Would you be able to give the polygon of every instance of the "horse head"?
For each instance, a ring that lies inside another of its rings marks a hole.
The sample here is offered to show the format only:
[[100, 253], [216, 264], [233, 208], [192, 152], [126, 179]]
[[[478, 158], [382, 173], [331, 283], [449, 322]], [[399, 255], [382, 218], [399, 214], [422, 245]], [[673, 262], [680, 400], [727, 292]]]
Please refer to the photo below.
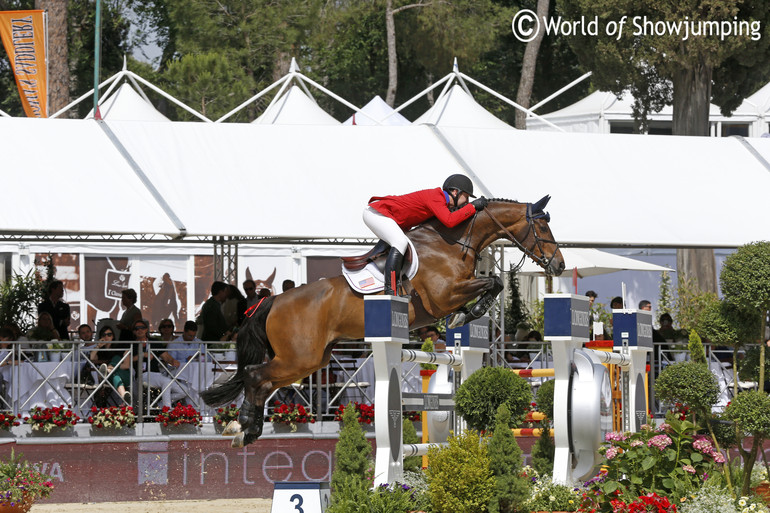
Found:
[[498, 218], [497, 225], [506, 229], [499, 236], [511, 240], [518, 248], [539, 265], [545, 269], [546, 273], [557, 276], [561, 274], [565, 267], [564, 260], [557, 243], [549, 227], [550, 214], [544, 210], [551, 197], [547, 195], [535, 203], [520, 203], [502, 199], [491, 199], [487, 211], [494, 222]]

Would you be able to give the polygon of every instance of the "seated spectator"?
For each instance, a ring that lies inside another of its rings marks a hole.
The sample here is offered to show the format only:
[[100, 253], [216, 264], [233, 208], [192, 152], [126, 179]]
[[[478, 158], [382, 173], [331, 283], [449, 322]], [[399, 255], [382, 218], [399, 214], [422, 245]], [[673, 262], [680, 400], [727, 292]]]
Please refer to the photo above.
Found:
[[180, 362], [187, 361], [191, 358], [201, 349], [200, 340], [196, 337], [197, 331], [197, 324], [193, 321], [187, 321], [184, 326], [184, 330], [181, 336], [175, 339], [175, 341], [167, 346], [169, 350], [168, 353], [176, 360]]
[[164, 342], [172, 342], [175, 338], [175, 328], [174, 324], [172, 320], [167, 318], [160, 321], [158, 326], [158, 330], [160, 334], [157, 339]]
[[670, 314], [664, 312], [659, 318], [660, 328], [657, 330], [653, 330], [653, 342], [658, 342], [673, 341], [676, 336], [676, 331], [673, 327], [673, 320]]
[[[142, 372], [143, 382], [161, 389], [161, 405], [171, 407], [174, 400], [185, 398], [185, 393], [178, 383], [161, 372], [161, 360], [167, 367], [178, 368], [181, 364], [166, 351], [166, 345], [161, 343], [153, 343], [148, 347], [149, 340], [147, 336], [149, 324], [146, 320], [141, 319], [134, 324], [134, 335], [137, 341], [142, 343], [137, 347], [142, 351], [143, 365]], [[139, 355], [134, 355], [134, 360], [138, 366]], [[152, 350], [152, 354], [148, 353], [148, 349]]]
[[11, 342], [15, 340], [13, 331], [8, 328], [0, 328], [0, 365], [8, 365], [13, 363], [10, 355], [12, 352], [12, 346]]
[[285, 292], [296, 287], [296, 286], [294, 281], [290, 279], [284, 279], [282, 283], [282, 292]]
[[116, 353], [113, 351], [105, 351], [111, 348], [115, 339], [115, 335], [111, 326], [105, 324], [101, 329], [98, 335], [98, 341], [91, 352], [89, 358], [95, 365], [109, 364]]
[[624, 305], [623, 300], [622, 298], [618, 296], [619, 297], [614, 297], [611, 301], [610, 305], [610, 309], [622, 309], [624, 308], [623, 303]]
[[27, 339], [31, 341], [59, 341], [59, 334], [55, 328], [51, 315], [47, 312], [41, 312], [39, 315], [36, 327], [30, 330], [27, 334]]
[[639, 302], [638, 308], [639, 310], [650, 311], [652, 310], [652, 306], [650, 301], [646, 300], [643, 300]]
[[88, 324], [81, 324], [78, 328], [78, 337], [79, 341], [86, 342], [91, 342], [93, 337], [93, 331]]

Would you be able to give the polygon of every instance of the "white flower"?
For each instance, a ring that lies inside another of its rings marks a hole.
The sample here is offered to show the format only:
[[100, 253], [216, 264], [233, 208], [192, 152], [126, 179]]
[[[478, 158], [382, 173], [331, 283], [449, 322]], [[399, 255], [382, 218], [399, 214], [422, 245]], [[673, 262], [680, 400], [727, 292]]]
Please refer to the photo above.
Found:
[[552, 495], [549, 496], [549, 501], [553, 502], [554, 501], [557, 499]]
[[745, 498], [742, 497], [739, 501], [738, 503], [740, 507], [745, 507], [747, 503], [745, 499]]

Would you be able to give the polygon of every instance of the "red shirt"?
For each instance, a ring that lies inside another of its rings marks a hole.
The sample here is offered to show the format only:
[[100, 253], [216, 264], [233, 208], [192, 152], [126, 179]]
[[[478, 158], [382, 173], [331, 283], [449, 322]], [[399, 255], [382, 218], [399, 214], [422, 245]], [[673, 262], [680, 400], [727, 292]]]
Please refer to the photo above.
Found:
[[409, 194], [394, 196], [374, 197], [369, 200], [370, 206], [382, 214], [396, 221], [400, 228], [405, 231], [426, 221], [434, 216], [447, 227], [454, 227], [474, 215], [476, 211], [474, 206], [469, 203], [453, 212], [449, 210], [445, 193], [441, 188], [436, 188], [417, 191]]

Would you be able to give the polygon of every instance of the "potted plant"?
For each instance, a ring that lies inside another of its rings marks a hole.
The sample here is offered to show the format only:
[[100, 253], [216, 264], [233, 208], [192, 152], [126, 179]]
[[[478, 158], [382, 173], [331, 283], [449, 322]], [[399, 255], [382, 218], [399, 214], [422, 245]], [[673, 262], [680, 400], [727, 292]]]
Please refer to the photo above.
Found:
[[233, 420], [237, 420], [240, 412], [239, 408], [235, 403], [228, 406], [220, 408], [218, 408], [213, 418], [215, 425], [215, 430], [218, 432], [222, 432], [227, 425]]
[[131, 406], [123, 405], [119, 407], [115, 406], [103, 408], [91, 407], [90, 414], [87, 420], [91, 426], [92, 434], [121, 434], [134, 427], [136, 423], [136, 416]]
[[[374, 420], [374, 404], [371, 405], [355, 402], [348, 404], [353, 404], [356, 412], [359, 424], [369, 426], [373, 424]], [[335, 421], [341, 421], [345, 410], [345, 405], [340, 405], [337, 409], [335, 417]]]
[[32, 434], [71, 434], [80, 417], [72, 410], [67, 406], [61, 405], [57, 407], [45, 407], [47, 408], [34, 407], [30, 412], [30, 417], [24, 417], [24, 422], [32, 426]]
[[17, 416], [11, 413], [0, 413], [0, 431], [10, 433], [12, 427], [20, 425], [21, 416]]
[[164, 406], [156, 417], [156, 421], [161, 424], [161, 431], [168, 434], [173, 433], [193, 433], [197, 432], [197, 428], [202, 424], [201, 419], [201, 414], [191, 405], [184, 405], [178, 403], [172, 408]]
[[0, 512], [27, 512], [37, 499], [48, 497], [53, 489], [52, 477], [38, 471], [25, 460], [21, 454], [16, 456], [13, 450], [8, 458], [0, 460]]
[[269, 417], [269, 421], [273, 423], [273, 426], [276, 431], [281, 431], [282, 426], [295, 433], [300, 425], [305, 425], [309, 423], [315, 423], [315, 418], [307, 412], [303, 405], [291, 403], [283, 403], [275, 400], [273, 414]]

